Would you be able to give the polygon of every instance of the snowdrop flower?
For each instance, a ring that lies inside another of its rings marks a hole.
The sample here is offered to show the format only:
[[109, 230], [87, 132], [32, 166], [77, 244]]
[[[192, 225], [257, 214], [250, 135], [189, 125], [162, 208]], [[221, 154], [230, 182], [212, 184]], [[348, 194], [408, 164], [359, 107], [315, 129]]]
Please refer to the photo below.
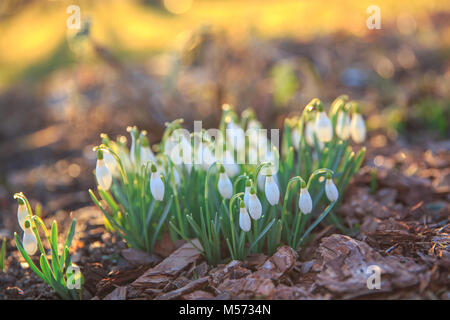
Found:
[[160, 175], [155, 165], [153, 163], [151, 166], [150, 188], [153, 198], [158, 201], [162, 201], [164, 197], [165, 187]]
[[243, 197], [244, 203], [247, 209], [248, 207], [249, 209], [249, 202], [250, 192], [252, 184], [251, 178], [246, 181], [244, 195]]
[[118, 176], [119, 174], [117, 167], [117, 164], [116, 160], [112, 154], [108, 152], [104, 152], [103, 155], [105, 164], [110, 171], [113, 176]]
[[308, 145], [312, 147], [313, 145], [314, 147], [314, 130], [315, 132], [314, 122], [310, 121], [308, 121], [307, 123], [306, 121], [305, 132], [305, 139]]
[[240, 205], [240, 209], [239, 224], [241, 228], [244, 232], [246, 232], [250, 231], [251, 225], [251, 221], [248, 213], [245, 207], [245, 204], [241, 201]]
[[32, 230], [30, 221], [26, 220], [24, 224], [24, 230], [23, 241], [22, 239], [23, 246], [28, 255], [32, 255], [36, 253], [37, 249], [37, 240]]
[[268, 175], [266, 176], [265, 187], [265, 194], [268, 201], [272, 206], [278, 204], [280, 196], [280, 192], [276, 183], [272, 175]]
[[306, 186], [305, 182], [302, 182], [299, 199], [299, 208], [303, 214], [307, 214], [311, 213], [313, 204], [312, 205], [312, 200], [309, 192]]
[[145, 165], [148, 163], [156, 161], [155, 157], [151, 149], [150, 150], [149, 142], [146, 136], [144, 135], [142, 135], [142, 144], [140, 148], [140, 155], [141, 163]]
[[262, 206], [260, 201], [257, 196], [255, 191], [253, 187], [250, 192], [250, 196], [248, 202], [248, 209], [251, 217], [255, 220], [256, 220], [260, 219], [262, 212]]
[[108, 167], [107, 168], [104, 158], [102, 150], [98, 150], [97, 155], [96, 176], [97, 181], [100, 188], [106, 191], [110, 189], [112, 182], [112, 176], [111, 172]]
[[223, 165], [228, 176], [232, 178], [238, 174], [239, 174], [240, 170], [240, 166], [235, 162], [233, 157], [229, 150], [227, 150], [225, 154], [224, 161], [224, 165]]
[[355, 112], [352, 117], [350, 126], [350, 130], [352, 138], [356, 143], [361, 143], [365, 140], [366, 134], [366, 129], [363, 117], [362, 116], [359, 112]]
[[330, 174], [327, 174], [326, 184], [325, 185], [325, 189], [326, 195], [330, 202], [333, 202], [337, 200], [339, 196], [338, 190], [333, 181]]
[[218, 184], [218, 188], [219, 192], [223, 198], [228, 199], [232, 198], [233, 192], [233, 186], [230, 179], [229, 178], [225, 172], [225, 170], [223, 166], [221, 166], [220, 170], [220, 174]]
[[29, 215], [28, 209], [27, 206], [23, 200], [19, 199], [18, 200], [18, 207], [17, 214], [18, 222], [23, 231], [24, 229], [25, 231], [25, 223], [26, 219]]
[[350, 117], [347, 112], [341, 110], [341, 111], [338, 112], [336, 123], [336, 133], [339, 138], [343, 140], [347, 140], [349, 138], [350, 134]]
[[333, 136], [333, 130], [331, 122], [328, 117], [324, 111], [319, 109], [319, 111], [316, 117], [315, 128], [315, 132], [319, 141], [323, 142], [327, 142], [331, 140]]
[[298, 150], [300, 142], [301, 136], [301, 134], [299, 129], [296, 125], [292, 130], [291, 137], [293, 146], [295, 150]]

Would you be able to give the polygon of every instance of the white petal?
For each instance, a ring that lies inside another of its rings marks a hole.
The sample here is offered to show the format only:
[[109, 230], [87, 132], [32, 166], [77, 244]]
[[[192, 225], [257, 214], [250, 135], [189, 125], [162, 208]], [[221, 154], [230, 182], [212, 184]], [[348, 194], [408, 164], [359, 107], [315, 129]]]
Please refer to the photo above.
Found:
[[224, 173], [220, 173], [220, 175], [218, 183], [218, 188], [219, 192], [223, 198], [228, 199], [229, 199], [232, 197], [233, 191], [233, 187], [231, 182], [227, 175]]
[[249, 200], [249, 212], [251, 216], [254, 220], [256, 220], [260, 219], [262, 212], [262, 207], [261, 203], [258, 198], [256, 194], [251, 194]]
[[23, 231], [24, 229], [25, 231], [25, 221], [29, 214], [28, 211], [27, 206], [24, 204], [20, 204], [18, 207], [17, 215], [19, 224]]
[[306, 188], [302, 188], [300, 192], [299, 201], [299, 208], [303, 214], [309, 214], [312, 210], [312, 206], [313, 206], [311, 197], [307, 189]]
[[338, 199], [339, 195], [337, 188], [332, 180], [333, 179], [327, 179], [326, 182], [325, 189], [327, 197], [328, 198], [330, 202], [336, 201]]
[[33, 255], [37, 250], [37, 242], [36, 238], [34, 234], [30, 229], [26, 229], [23, 236], [23, 246], [28, 255]]
[[353, 140], [357, 143], [361, 143], [365, 140], [366, 134], [366, 129], [365, 125], [364, 120], [361, 114], [357, 113], [353, 115], [351, 122], [351, 135]]
[[244, 208], [240, 208], [239, 224], [242, 230], [246, 232], [250, 231], [251, 225], [251, 221], [248, 213], [246, 209]]
[[99, 186], [104, 190], [109, 190], [111, 186], [112, 182], [112, 175], [110, 171], [103, 160], [97, 160], [96, 173], [96, 178]]
[[325, 112], [319, 112], [316, 118], [315, 127], [315, 132], [317, 136], [318, 140], [322, 141], [323, 142], [327, 142], [331, 140], [333, 136], [333, 129], [330, 121], [328, 117]]
[[162, 201], [164, 197], [164, 191], [165, 189], [164, 184], [158, 172], [153, 172], [151, 176], [150, 183], [150, 187], [153, 198], [158, 201]]
[[265, 187], [265, 191], [266, 197], [268, 201], [272, 206], [278, 204], [280, 196], [280, 193], [277, 185], [272, 176], [267, 176], [266, 179]]

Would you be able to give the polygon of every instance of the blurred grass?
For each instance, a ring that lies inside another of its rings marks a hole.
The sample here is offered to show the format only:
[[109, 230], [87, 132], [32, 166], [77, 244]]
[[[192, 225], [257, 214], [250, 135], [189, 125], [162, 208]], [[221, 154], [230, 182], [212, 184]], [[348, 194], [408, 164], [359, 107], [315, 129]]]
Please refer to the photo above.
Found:
[[[248, 36], [255, 33], [264, 38], [287, 37], [306, 40], [312, 37], [342, 30], [358, 36], [363, 36], [369, 32], [365, 22], [368, 16], [365, 8], [375, 3], [371, 0], [314, 1], [290, 0], [271, 1], [267, 0], [176, 0], [148, 1], [129, 0], [89, 1], [25, 1], [4, 0], [0, 6], [0, 89], [21, 79], [35, 79], [61, 66], [77, 61], [67, 45], [66, 19], [70, 16], [65, 12], [68, 5], [79, 4], [82, 15], [91, 19], [92, 25], [91, 35], [100, 44], [108, 47], [118, 55], [132, 58], [172, 49], [180, 48], [189, 35], [201, 25], [210, 25], [214, 31], [225, 31], [234, 42], [246, 41]], [[378, 0], [375, 4], [381, 8], [382, 27], [389, 21], [395, 21], [400, 14], [409, 14], [417, 24], [426, 25], [430, 23], [429, 13], [450, 10], [450, 2], [433, 0], [397, 1]], [[450, 43], [450, 30], [438, 38], [444, 43]], [[13, 3], [27, 3], [14, 9]], [[179, 15], [172, 12], [184, 12]]]

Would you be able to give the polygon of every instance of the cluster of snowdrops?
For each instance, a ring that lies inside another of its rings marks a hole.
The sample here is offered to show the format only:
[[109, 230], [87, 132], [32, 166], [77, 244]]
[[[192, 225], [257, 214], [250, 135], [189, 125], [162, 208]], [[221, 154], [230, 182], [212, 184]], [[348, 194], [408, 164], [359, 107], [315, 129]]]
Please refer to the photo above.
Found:
[[[107, 229], [120, 235], [129, 246], [152, 253], [157, 240], [166, 232], [173, 240], [181, 238], [189, 242], [202, 253], [209, 263], [215, 265], [229, 258], [243, 260], [250, 253], [262, 252], [271, 255], [282, 243], [297, 249], [312, 239], [312, 232], [319, 223], [331, 223], [345, 232], [349, 231], [335, 213], [343, 193], [351, 178], [358, 170], [364, 158], [365, 148], [354, 151], [350, 141], [360, 144], [365, 140], [366, 132], [364, 121], [357, 103], [342, 95], [332, 103], [327, 115], [320, 100], [314, 99], [305, 107], [300, 116], [286, 119], [280, 146], [277, 131], [271, 130], [270, 139], [252, 109], [247, 109], [239, 116], [230, 105], [224, 105], [219, 128], [215, 130], [195, 130], [191, 133], [182, 128], [182, 118], [168, 124], [160, 143], [151, 147], [146, 132], [133, 127], [127, 128], [132, 140], [129, 148], [125, 135], [112, 140], [105, 134], [101, 134], [102, 144], [95, 148], [97, 159], [95, 174], [98, 185], [97, 194], [89, 189], [91, 198], [104, 214]], [[69, 231], [62, 255], [58, 254], [56, 225], [48, 232], [40, 219], [33, 215], [26, 197], [20, 194], [15, 197], [19, 200], [18, 218], [24, 232], [22, 241], [16, 236], [17, 246], [29, 263], [33, 263], [30, 258], [39, 248], [41, 252], [41, 271], [34, 265], [33, 270], [42, 274], [42, 278], [53, 287], [63, 282], [64, 272], [71, 264], [69, 250], [73, 230]], [[44, 228], [49, 240], [52, 256], [50, 267], [39, 236], [38, 226]]]

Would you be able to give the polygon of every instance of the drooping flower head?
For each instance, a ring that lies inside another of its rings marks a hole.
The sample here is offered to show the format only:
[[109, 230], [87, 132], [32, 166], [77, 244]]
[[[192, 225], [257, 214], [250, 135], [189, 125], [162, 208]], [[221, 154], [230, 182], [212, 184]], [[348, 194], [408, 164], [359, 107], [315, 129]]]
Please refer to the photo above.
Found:
[[151, 167], [150, 188], [153, 198], [158, 201], [162, 201], [164, 197], [165, 187], [160, 174], [157, 169], [156, 164], [152, 163]]
[[261, 218], [262, 212], [262, 207], [261, 203], [256, 194], [255, 188], [253, 186], [250, 191], [250, 194], [248, 202], [248, 210], [250, 214], [251, 217], [255, 220], [257, 220]]
[[246, 232], [250, 231], [251, 227], [251, 221], [248, 213], [245, 207], [245, 205], [243, 201], [240, 202], [240, 207], [239, 224], [241, 228], [244, 232]]
[[37, 240], [35, 235], [32, 230], [31, 225], [29, 218], [25, 220], [24, 225], [24, 230], [23, 239], [22, 243], [24, 248], [28, 255], [32, 255], [36, 253], [37, 249]]
[[317, 112], [315, 124], [315, 132], [317, 137], [319, 141], [324, 142], [330, 142], [333, 137], [333, 130], [331, 122], [327, 115], [324, 111], [322, 104], [319, 102], [317, 106]]
[[308, 214], [311, 213], [313, 205], [311, 197], [306, 185], [307, 184], [303, 181], [302, 180], [299, 198], [299, 207], [300, 211], [304, 214]]
[[232, 197], [233, 193], [233, 187], [231, 181], [227, 175], [223, 166], [220, 167], [220, 172], [218, 184], [218, 188], [219, 192], [224, 199], [229, 199]]
[[327, 173], [327, 176], [325, 185], [325, 189], [326, 195], [330, 202], [338, 201], [337, 200], [339, 196], [339, 193], [336, 186], [333, 181], [331, 175], [332, 174]]
[[102, 189], [106, 191], [110, 189], [112, 182], [112, 176], [111, 172], [108, 167], [107, 167], [104, 159], [104, 155], [103, 151], [99, 150], [98, 149], [97, 153], [96, 176], [97, 182], [101, 189]]
[[268, 201], [272, 206], [278, 204], [280, 196], [280, 192], [277, 184], [274, 179], [272, 175], [268, 175], [266, 176], [265, 187], [265, 194]]
[[347, 140], [349, 138], [350, 134], [350, 116], [348, 111], [345, 107], [345, 105], [339, 109], [339, 110], [337, 114], [336, 125], [336, 133], [339, 138], [343, 140]]
[[155, 162], [157, 160], [156, 159], [150, 147], [148, 139], [145, 133], [145, 131], [143, 131], [140, 137], [141, 141], [140, 154], [140, 159], [142, 164], [145, 165], [151, 162]]
[[351, 120], [350, 129], [352, 139], [357, 143], [361, 143], [365, 140], [366, 136], [366, 129], [363, 117], [362, 116], [359, 111], [359, 109], [355, 104], [353, 115]]
[[22, 199], [18, 198], [18, 205], [17, 216], [19, 225], [23, 231], [24, 229], [25, 231], [25, 222], [29, 214], [28, 208], [26, 204]]

